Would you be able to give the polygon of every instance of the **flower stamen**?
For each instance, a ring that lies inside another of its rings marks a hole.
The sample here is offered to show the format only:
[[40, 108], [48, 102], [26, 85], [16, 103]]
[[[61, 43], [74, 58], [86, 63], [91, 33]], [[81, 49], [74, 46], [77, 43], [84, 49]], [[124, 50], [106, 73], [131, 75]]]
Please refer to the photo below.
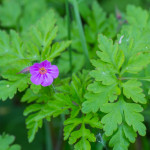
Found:
[[41, 67], [43, 68], [40, 68], [39, 73], [42, 74], [42, 75], [47, 73], [47, 69], [46, 71], [45, 67]]

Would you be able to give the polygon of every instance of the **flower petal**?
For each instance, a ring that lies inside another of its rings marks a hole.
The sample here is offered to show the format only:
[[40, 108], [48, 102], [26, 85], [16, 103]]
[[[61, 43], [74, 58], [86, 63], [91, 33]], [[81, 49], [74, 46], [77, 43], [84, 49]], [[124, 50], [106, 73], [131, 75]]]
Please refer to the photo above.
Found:
[[40, 69], [39, 65], [41, 65], [39, 63], [35, 63], [34, 65], [30, 67], [30, 72], [33, 76], [34, 75], [39, 73], [39, 67]]
[[43, 81], [43, 76], [39, 73], [37, 74], [32, 75], [30, 79], [31, 79], [31, 82], [37, 85], [41, 84]]
[[43, 86], [48, 86], [52, 84], [53, 80], [52, 76], [48, 73], [47, 73], [43, 75], [43, 82], [40, 84]]
[[47, 70], [48, 74], [49, 72], [53, 78], [57, 78], [59, 74], [59, 71], [57, 66], [55, 65], [51, 65], [50, 69]]
[[44, 61], [40, 63], [40, 67], [50, 68], [51, 67], [51, 63], [47, 60]]

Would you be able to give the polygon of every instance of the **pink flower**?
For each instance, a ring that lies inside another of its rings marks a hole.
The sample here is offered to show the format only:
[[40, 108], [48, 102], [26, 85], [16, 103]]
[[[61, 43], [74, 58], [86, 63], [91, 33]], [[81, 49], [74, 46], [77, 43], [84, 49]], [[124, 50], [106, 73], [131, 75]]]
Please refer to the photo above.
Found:
[[30, 68], [30, 72], [32, 76], [31, 77], [31, 82], [37, 85], [48, 86], [52, 84], [53, 80], [53, 79], [58, 77], [59, 73], [58, 67], [55, 65], [50, 65], [52, 64], [48, 61], [46, 60], [40, 63], [36, 63], [32, 66]]

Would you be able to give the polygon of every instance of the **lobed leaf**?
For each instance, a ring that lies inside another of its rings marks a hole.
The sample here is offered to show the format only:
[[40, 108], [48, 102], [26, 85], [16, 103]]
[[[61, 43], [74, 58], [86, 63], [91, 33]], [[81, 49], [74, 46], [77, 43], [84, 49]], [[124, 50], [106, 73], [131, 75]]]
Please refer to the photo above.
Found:
[[143, 123], [144, 119], [143, 115], [138, 112], [141, 112], [143, 110], [141, 106], [137, 104], [127, 103], [124, 105], [124, 109], [125, 119], [128, 125], [133, 127], [134, 131], [138, 131], [141, 136], [144, 136], [146, 133], [146, 128], [144, 124]]
[[4, 134], [0, 135], [0, 150], [21, 150], [21, 149], [20, 145], [16, 144], [13, 144], [13, 143], [15, 139], [16, 138], [12, 135], [7, 134], [3, 133]]
[[109, 145], [112, 147], [114, 147], [113, 150], [128, 150], [129, 143], [127, 139], [125, 138], [122, 127], [119, 127], [118, 131], [114, 134], [110, 140]]
[[144, 104], [146, 103], [145, 95], [142, 93], [142, 89], [140, 88], [141, 84], [141, 83], [136, 80], [131, 79], [133, 80], [128, 80], [128, 81], [122, 84], [123, 90], [124, 95], [129, 99], [130, 97], [134, 102], [139, 103], [137, 102]]
[[112, 135], [115, 130], [116, 132], [116, 130], [119, 124], [120, 125], [122, 122], [122, 116], [120, 108], [120, 102], [115, 103], [105, 104], [102, 107], [101, 111], [108, 114], [104, 116], [101, 121], [104, 125], [103, 129], [104, 129], [106, 136], [110, 136]]

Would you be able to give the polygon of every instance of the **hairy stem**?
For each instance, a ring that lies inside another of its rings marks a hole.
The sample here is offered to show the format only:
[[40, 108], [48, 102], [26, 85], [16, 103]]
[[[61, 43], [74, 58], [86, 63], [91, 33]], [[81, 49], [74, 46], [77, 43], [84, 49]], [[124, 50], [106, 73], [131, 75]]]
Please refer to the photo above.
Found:
[[62, 122], [61, 126], [59, 130], [59, 133], [57, 142], [56, 149], [54, 150], [60, 150], [61, 148], [62, 143], [63, 129], [63, 124], [65, 120], [65, 115], [63, 114], [61, 114], [61, 122]]
[[44, 121], [45, 127], [45, 131], [46, 145], [46, 150], [53, 150], [52, 142], [50, 128], [49, 129], [49, 124], [45, 119]]
[[150, 81], [150, 76], [146, 77], [119, 77], [118, 80], [127, 80], [132, 79], [141, 80]]

